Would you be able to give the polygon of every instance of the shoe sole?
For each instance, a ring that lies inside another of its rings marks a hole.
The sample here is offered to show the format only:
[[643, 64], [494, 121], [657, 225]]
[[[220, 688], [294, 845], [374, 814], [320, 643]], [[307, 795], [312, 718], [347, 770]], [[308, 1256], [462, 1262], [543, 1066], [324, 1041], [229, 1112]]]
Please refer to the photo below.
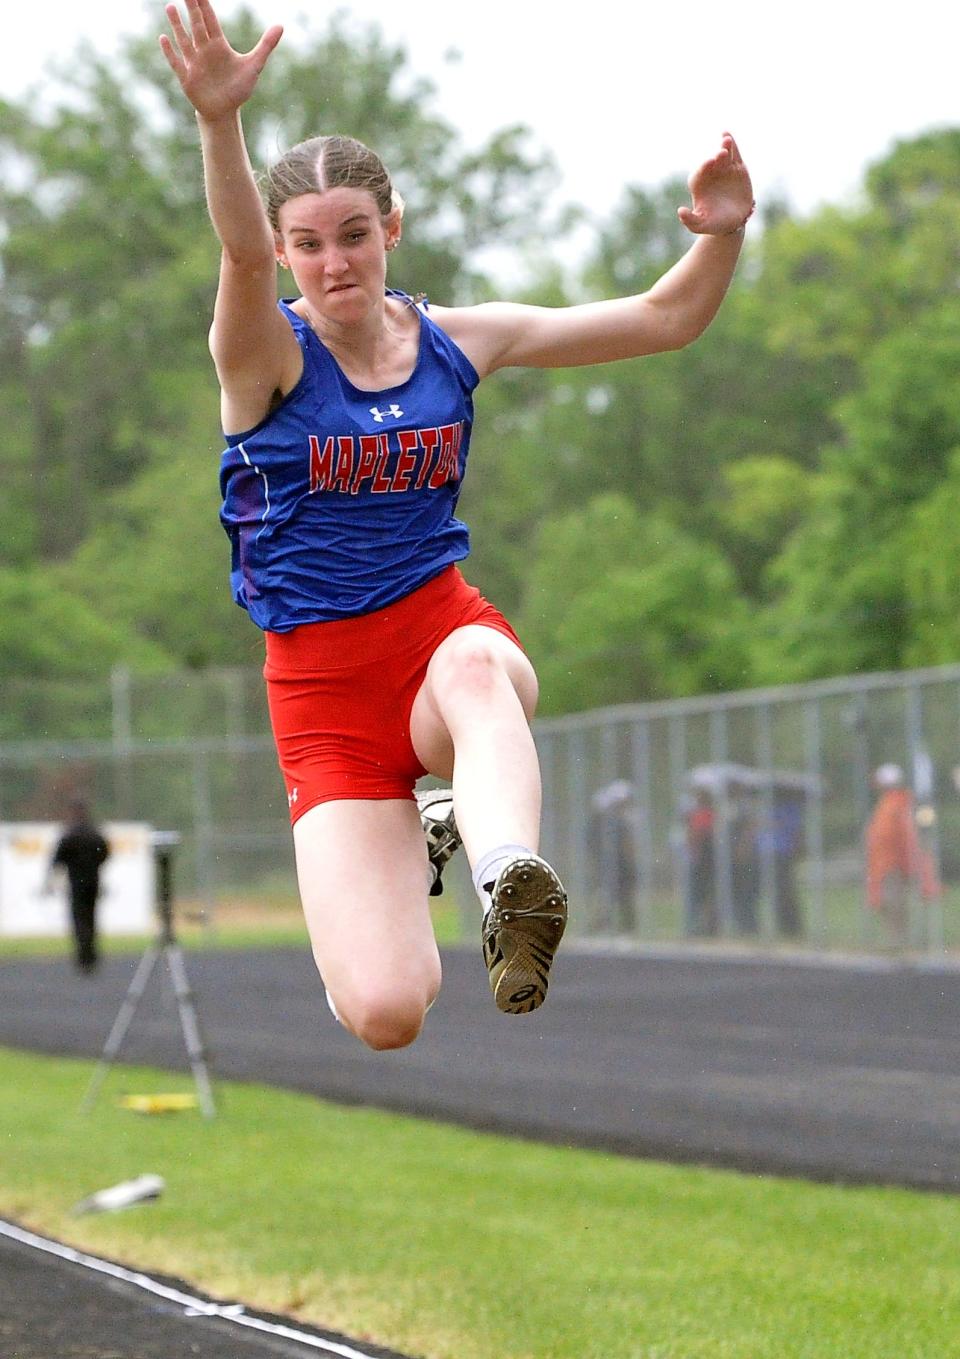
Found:
[[483, 947], [491, 988], [498, 1009], [507, 1014], [527, 1014], [540, 1007], [546, 998], [550, 968], [567, 923], [567, 900], [561, 882], [553, 870], [542, 859], [519, 859], [505, 869], [496, 885], [494, 899], [484, 924]]

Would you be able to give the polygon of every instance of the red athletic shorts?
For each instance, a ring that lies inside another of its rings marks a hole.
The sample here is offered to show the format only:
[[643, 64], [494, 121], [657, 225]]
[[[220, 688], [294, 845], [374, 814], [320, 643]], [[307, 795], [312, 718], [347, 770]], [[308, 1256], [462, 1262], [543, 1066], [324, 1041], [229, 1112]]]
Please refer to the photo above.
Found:
[[267, 633], [265, 674], [271, 722], [293, 822], [315, 804], [338, 799], [412, 799], [414, 782], [426, 772], [416, 757], [410, 737], [410, 712], [431, 658], [440, 643], [457, 628], [473, 623], [491, 627], [521, 645], [506, 619], [451, 565], [427, 584], [386, 608], [355, 618], [302, 625], [287, 633]]

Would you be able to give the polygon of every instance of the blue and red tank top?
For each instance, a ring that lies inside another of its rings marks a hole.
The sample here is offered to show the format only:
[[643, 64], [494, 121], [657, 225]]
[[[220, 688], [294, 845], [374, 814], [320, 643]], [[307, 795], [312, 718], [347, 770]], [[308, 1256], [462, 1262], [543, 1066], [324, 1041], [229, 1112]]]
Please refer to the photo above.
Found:
[[[455, 515], [466, 464], [473, 419], [472, 393], [480, 378], [466, 356], [421, 307], [418, 357], [412, 374], [403, 384], [372, 393], [354, 387], [311, 327], [284, 300], [278, 304], [291, 325], [303, 352], [303, 372], [296, 386], [262, 422], [242, 434], [228, 435], [221, 463], [222, 523], [232, 543], [231, 584], [234, 599], [264, 631], [286, 632], [302, 624], [352, 617], [383, 608], [413, 591], [469, 553], [469, 530]], [[403, 293], [390, 294], [414, 306]]]

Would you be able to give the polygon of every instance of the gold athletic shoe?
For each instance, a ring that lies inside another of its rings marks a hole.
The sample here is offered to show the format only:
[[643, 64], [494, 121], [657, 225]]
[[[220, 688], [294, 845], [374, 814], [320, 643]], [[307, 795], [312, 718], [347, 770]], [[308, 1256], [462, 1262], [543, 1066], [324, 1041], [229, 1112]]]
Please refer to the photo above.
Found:
[[522, 1014], [535, 1010], [544, 1002], [548, 986], [548, 974], [567, 922], [567, 897], [559, 878], [550, 865], [536, 855], [517, 857], [507, 864], [494, 883], [485, 886], [494, 902], [485, 915], [482, 930], [483, 952], [496, 1005], [503, 1013]]

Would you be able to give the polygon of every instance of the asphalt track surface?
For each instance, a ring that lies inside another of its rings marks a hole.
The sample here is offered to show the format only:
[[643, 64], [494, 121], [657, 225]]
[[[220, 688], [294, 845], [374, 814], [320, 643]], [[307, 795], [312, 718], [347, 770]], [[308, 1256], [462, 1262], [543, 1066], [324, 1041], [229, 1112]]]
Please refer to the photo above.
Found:
[[[0, 1353], [4, 1359], [189, 1359], [323, 1359], [406, 1359], [394, 1352], [267, 1314], [216, 1304], [176, 1280], [138, 1276], [122, 1267], [114, 1273], [103, 1272], [110, 1262], [67, 1250], [75, 1259], [63, 1259], [29, 1242], [18, 1242], [3, 1234], [8, 1225], [0, 1222]], [[52, 1248], [58, 1243], [33, 1238]]]
[[[555, 964], [549, 1002], [531, 1016], [503, 1016], [492, 1004], [478, 947], [444, 951], [444, 986], [418, 1042], [401, 1052], [368, 1052], [333, 1021], [307, 948], [257, 951], [205, 951], [184, 953], [214, 1076], [255, 1080], [350, 1104], [365, 1104], [562, 1144], [595, 1147], [636, 1155], [832, 1181], [897, 1184], [957, 1192], [960, 1184], [960, 971], [892, 965], [827, 965], [742, 959], [562, 951]], [[62, 959], [0, 962], [0, 1044], [58, 1054], [99, 1057], [138, 960], [114, 956], [93, 977], [77, 977]], [[188, 1070], [173, 991], [164, 969], [158, 966], [130, 1028], [120, 1059]]]
[[[368, 1053], [332, 1021], [308, 951], [304, 949], [189, 952], [185, 957], [214, 1077], [259, 1081], [350, 1104], [370, 1105], [560, 1144], [832, 1182], [892, 1184], [956, 1193], [960, 1186], [960, 970], [874, 961], [827, 964], [813, 960], [563, 951], [555, 964], [549, 1003], [532, 1016], [504, 1017], [492, 1005], [478, 948], [444, 951], [444, 987], [417, 1044], [398, 1053]], [[54, 1054], [99, 1057], [139, 959], [111, 956], [93, 977], [78, 977], [63, 959], [0, 962], [0, 1044]], [[310, 1352], [241, 1345], [233, 1335], [215, 1349], [212, 1320], [198, 1350], [193, 1335], [157, 1348], [124, 1349], [103, 1317], [87, 1326], [87, 1349], [30, 1348], [29, 1332], [15, 1332], [11, 1359], [169, 1359], [201, 1353], [211, 1359]], [[131, 1024], [120, 1060], [188, 1070], [172, 985], [158, 968]], [[34, 1290], [35, 1305], [58, 1295], [44, 1286]], [[9, 1249], [0, 1250], [0, 1279], [7, 1275]], [[22, 1268], [47, 1276], [32, 1259]]]

